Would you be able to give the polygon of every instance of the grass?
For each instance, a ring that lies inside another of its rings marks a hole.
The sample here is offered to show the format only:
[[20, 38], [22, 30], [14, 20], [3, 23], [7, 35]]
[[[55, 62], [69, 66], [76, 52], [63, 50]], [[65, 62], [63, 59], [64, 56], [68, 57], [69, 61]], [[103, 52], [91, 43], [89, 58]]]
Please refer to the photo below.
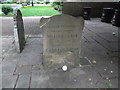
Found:
[[19, 4], [0, 4], [0, 8], [2, 8], [3, 5], [5, 5], [8, 6], [6, 5], [11, 6], [19, 6]]
[[[56, 15], [61, 14], [52, 8], [50, 7], [52, 6], [37, 6], [31, 7], [33, 6], [29, 6], [25, 8], [20, 8], [20, 12], [21, 11], [23, 16], [49, 16]], [[11, 13], [7, 15], [6, 16], [13, 16], [13, 12], [11, 15]], [[0, 14], [0, 16], [5, 16], [4, 14]]]
[[22, 8], [20, 9], [22, 13], [23, 16], [48, 16], [60, 14], [58, 12], [49, 6], [37, 6], [31, 7], [33, 6], [28, 6], [30, 7]]

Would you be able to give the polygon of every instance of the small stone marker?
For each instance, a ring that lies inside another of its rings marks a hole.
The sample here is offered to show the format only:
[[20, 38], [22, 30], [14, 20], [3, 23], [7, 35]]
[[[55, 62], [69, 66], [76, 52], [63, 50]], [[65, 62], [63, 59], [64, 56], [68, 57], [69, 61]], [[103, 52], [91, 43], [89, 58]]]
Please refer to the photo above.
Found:
[[82, 17], [81, 18], [77, 18], [69, 15], [62, 14], [60, 15], [53, 16], [49, 18], [42, 18], [40, 21], [40, 27], [42, 31], [43, 37], [43, 63], [44, 67], [51, 68], [61, 68], [65, 65], [66, 65], [68, 69], [72, 66], [72, 67], [79, 66], [80, 60], [80, 54], [81, 38], [84, 25], [84, 21]]
[[25, 45], [25, 39], [24, 28], [22, 16], [21, 11], [19, 9], [15, 9], [14, 18], [13, 16], [14, 22], [14, 30], [15, 44], [17, 52], [21, 53]]

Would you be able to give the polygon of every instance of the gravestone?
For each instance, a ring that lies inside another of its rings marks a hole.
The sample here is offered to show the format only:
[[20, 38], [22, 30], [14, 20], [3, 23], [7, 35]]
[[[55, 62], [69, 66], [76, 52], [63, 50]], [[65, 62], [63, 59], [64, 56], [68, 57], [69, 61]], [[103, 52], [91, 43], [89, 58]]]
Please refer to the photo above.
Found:
[[25, 45], [25, 40], [24, 27], [22, 16], [21, 11], [19, 9], [15, 9], [14, 18], [13, 16], [14, 22], [14, 30], [15, 44], [17, 52], [21, 53]]
[[60, 68], [64, 66], [64, 65], [67, 66], [68, 69], [72, 67], [72, 68], [80, 64], [80, 54], [81, 38], [84, 25], [84, 21], [82, 17], [78, 18], [68, 15], [62, 14], [60, 15], [56, 15], [49, 18], [42, 18], [40, 21], [40, 29], [42, 30], [43, 38], [43, 63], [44, 67], [48, 69], [51, 68]]

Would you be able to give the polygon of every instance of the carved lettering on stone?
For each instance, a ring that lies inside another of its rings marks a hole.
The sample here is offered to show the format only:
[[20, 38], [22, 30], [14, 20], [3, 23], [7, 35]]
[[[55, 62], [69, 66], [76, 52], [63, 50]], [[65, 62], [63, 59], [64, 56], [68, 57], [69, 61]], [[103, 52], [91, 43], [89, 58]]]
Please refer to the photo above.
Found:
[[40, 21], [40, 27], [42, 31], [43, 37], [43, 63], [45, 67], [49, 68], [53, 67], [55, 68], [59, 68], [63, 66], [63, 65], [67, 65], [69, 69], [69, 67], [74, 67], [78, 65], [79, 65], [80, 61], [80, 52], [81, 38], [84, 25], [84, 21], [82, 17], [80, 18], [78, 18], [71, 16], [63, 14], [59, 15], [53, 16], [49, 18], [42, 18]]

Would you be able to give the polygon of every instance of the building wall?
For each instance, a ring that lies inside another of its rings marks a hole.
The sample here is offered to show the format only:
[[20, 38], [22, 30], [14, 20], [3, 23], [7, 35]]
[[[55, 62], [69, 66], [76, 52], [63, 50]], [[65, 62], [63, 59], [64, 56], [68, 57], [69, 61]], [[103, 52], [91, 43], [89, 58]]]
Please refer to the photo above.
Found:
[[114, 6], [116, 2], [64, 2], [63, 5], [63, 12], [64, 14], [68, 14], [73, 16], [77, 16], [75, 17], [80, 16], [82, 15], [83, 7], [87, 6], [88, 7], [92, 7], [91, 13], [91, 17], [101, 17], [102, 12], [102, 8], [113, 7], [114, 7]]

